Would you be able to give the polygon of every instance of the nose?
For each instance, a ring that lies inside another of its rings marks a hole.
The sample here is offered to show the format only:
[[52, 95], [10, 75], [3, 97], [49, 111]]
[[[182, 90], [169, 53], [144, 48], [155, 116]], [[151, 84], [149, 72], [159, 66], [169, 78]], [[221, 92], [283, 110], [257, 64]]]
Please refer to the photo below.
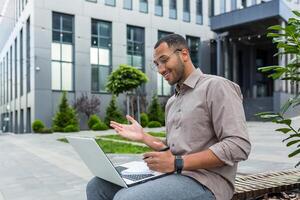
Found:
[[165, 64], [159, 64], [157, 67], [158, 72], [161, 74], [163, 74], [166, 70]]

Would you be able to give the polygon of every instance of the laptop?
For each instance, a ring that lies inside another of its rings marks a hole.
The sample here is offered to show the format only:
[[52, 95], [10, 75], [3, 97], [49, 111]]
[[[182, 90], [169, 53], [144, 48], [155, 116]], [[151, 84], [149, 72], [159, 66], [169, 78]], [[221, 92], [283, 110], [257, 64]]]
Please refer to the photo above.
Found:
[[96, 142], [94, 138], [85, 137], [81, 137], [67, 136], [66, 138], [76, 151], [92, 173], [93, 175], [123, 187], [127, 188], [132, 186], [138, 184], [166, 175], [165, 173], [156, 172], [149, 169], [144, 161], [135, 161], [122, 164], [118, 166], [114, 166], [107, 156], [101, 148]]

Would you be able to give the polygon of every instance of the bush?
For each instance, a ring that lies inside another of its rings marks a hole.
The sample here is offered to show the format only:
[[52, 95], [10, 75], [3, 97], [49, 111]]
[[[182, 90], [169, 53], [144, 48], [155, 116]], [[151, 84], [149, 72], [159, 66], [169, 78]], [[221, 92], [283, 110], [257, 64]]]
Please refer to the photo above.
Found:
[[97, 123], [92, 126], [92, 130], [96, 131], [99, 130], [108, 130], [109, 128], [106, 124], [100, 121], [100, 122]]
[[116, 102], [116, 97], [117, 96], [113, 95], [109, 105], [107, 108], [106, 112], [106, 116], [104, 121], [107, 126], [110, 126], [110, 121], [115, 121], [119, 123], [127, 123], [127, 120], [126, 120], [121, 112], [118, 108]]
[[163, 126], [165, 123], [165, 115], [163, 110], [158, 100], [157, 95], [153, 95], [152, 100], [148, 109], [149, 122], [150, 121], [157, 121], [161, 123]]
[[151, 121], [148, 123], [148, 127], [151, 128], [161, 127], [162, 126], [160, 122], [156, 121]]
[[71, 124], [67, 126], [63, 129], [63, 132], [78, 132], [79, 130], [79, 128], [78, 127]]
[[42, 133], [46, 134], [49, 133], [49, 134], [54, 132], [53, 131], [51, 128], [44, 128], [39, 132]]
[[147, 126], [149, 122], [149, 118], [147, 114], [145, 113], [141, 113], [140, 118], [141, 122], [141, 126], [144, 127], [146, 127]]
[[36, 133], [41, 131], [41, 130], [45, 128], [45, 127], [44, 123], [40, 120], [35, 120], [32, 124], [32, 130]]
[[[62, 98], [59, 107], [59, 111], [58, 111], [53, 119], [53, 126], [52, 126], [54, 131], [63, 132], [65, 132], [65, 130], [73, 130], [71, 131], [66, 131], [68, 132], [79, 131], [79, 124], [76, 111], [71, 107], [69, 106], [68, 101], [66, 97], [66, 92], [63, 92]], [[66, 127], [71, 126], [68, 128]]]
[[95, 115], [91, 115], [88, 121], [88, 125], [89, 129], [93, 129], [91, 128], [96, 124], [101, 122], [100, 118], [96, 115], [94, 114]]

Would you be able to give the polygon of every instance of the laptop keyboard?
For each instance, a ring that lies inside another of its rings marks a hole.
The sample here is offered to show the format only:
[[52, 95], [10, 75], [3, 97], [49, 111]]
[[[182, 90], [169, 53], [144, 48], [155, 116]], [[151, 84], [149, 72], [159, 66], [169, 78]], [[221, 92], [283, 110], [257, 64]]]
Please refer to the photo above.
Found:
[[154, 176], [153, 174], [133, 174], [129, 175], [122, 175], [122, 178], [124, 178], [128, 179], [132, 181], [136, 181], [147, 178]]

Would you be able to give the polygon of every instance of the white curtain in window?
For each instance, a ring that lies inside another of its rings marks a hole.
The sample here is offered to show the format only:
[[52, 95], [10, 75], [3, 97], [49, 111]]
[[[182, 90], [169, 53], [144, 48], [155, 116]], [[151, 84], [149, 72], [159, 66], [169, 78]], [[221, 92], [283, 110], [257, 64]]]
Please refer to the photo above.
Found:
[[60, 60], [67, 62], [71, 62], [73, 61], [72, 54], [72, 45], [66, 44], [61, 44], [62, 46], [62, 59]]
[[72, 75], [73, 77], [72, 63], [62, 63], [62, 88], [60, 89], [69, 91], [73, 89], [72, 86], [73, 82], [72, 84], [72, 78], [73, 80]]
[[107, 49], [103, 49], [99, 48], [98, 50], [99, 50], [98, 54], [99, 58], [99, 65], [103, 65], [108, 66], [110, 65], [109, 54], [109, 50]]
[[60, 87], [61, 83], [60, 68], [60, 62], [56, 62], [52, 61], [51, 74], [51, 84], [52, 90], [58, 90], [62, 89]]
[[51, 46], [51, 56], [52, 60], [58, 60], [62, 59], [60, 57], [61, 53], [60, 48], [60, 44], [58, 43], [52, 43]]

